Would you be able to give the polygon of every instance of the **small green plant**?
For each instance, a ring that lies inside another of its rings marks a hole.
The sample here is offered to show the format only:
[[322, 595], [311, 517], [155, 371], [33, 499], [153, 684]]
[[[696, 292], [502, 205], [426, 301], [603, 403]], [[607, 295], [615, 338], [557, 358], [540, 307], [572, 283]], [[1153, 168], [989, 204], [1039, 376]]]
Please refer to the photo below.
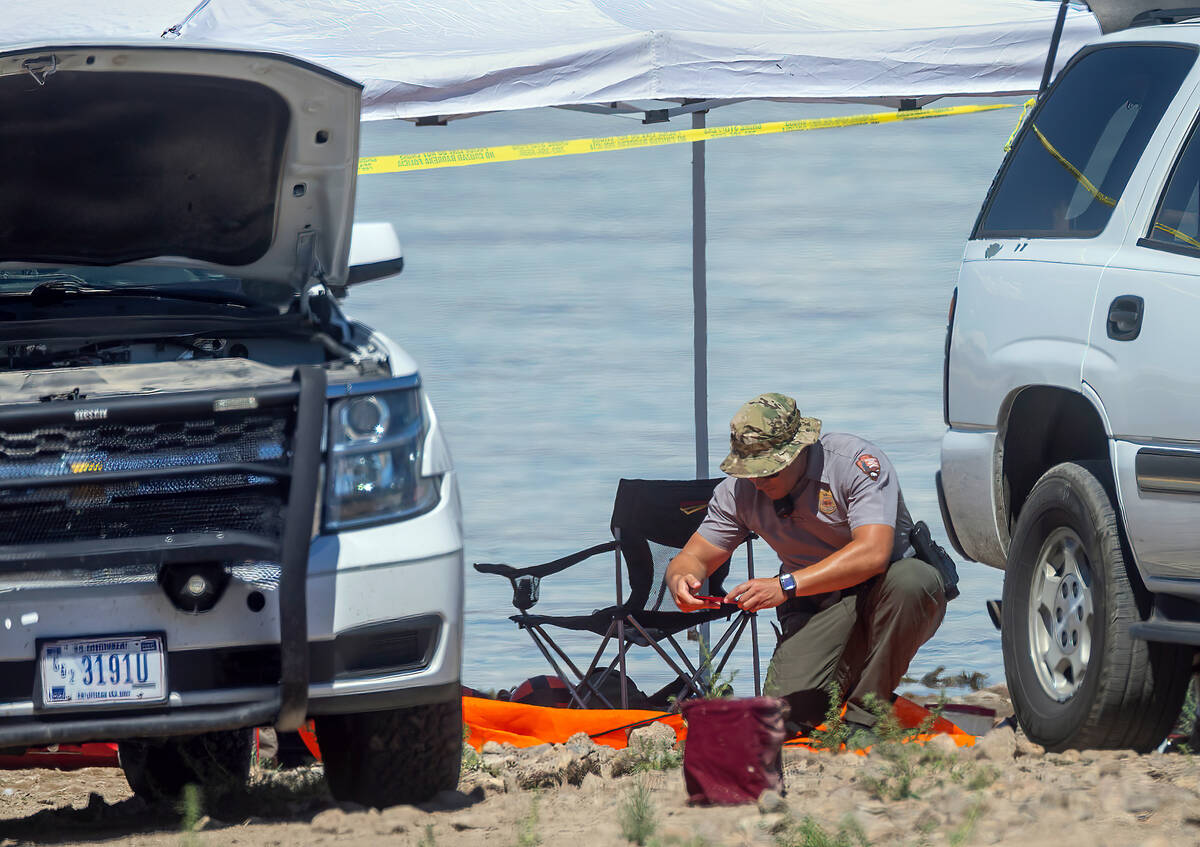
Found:
[[960, 847], [968, 841], [972, 835], [984, 809], [985, 802], [983, 797], [978, 797], [968, 810], [966, 817], [962, 824], [949, 835], [949, 844], [953, 847]]
[[1187, 740], [1179, 744], [1174, 748], [1185, 754], [1192, 754], [1196, 753], [1193, 740], [1196, 736], [1196, 728], [1198, 705], [1197, 684], [1197, 678], [1193, 677], [1192, 681], [1189, 685], [1181, 711], [1172, 734], [1183, 735]]
[[423, 835], [418, 843], [418, 847], [436, 847], [436, 843], [433, 832], [434, 828], [432, 824], [426, 824]]
[[681, 767], [683, 758], [683, 751], [668, 739], [664, 738], [651, 740], [639, 735], [630, 749], [633, 760], [629, 771], [636, 773], [671, 770]]
[[470, 733], [469, 727], [464, 726], [462, 732], [462, 752], [461, 767], [464, 772], [470, 772], [482, 769], [483, 766], [481, 757], [467, 741]]
[[699, 679], [703, 696], [708, 699], [722, 699], [734, 697], [733, 681], [737, 674], [736, 668], [726, 677], [720, 669], [714, 668], [713, 655], [706, 641], [702, 636], [700, 640], [701, 664], [701, 674]]
[[826, 689], [829, 697], [829, 703], [824, 719], [823, 728], [813, 730], [813, 739], [815, 747], [837, 751], [850, 740], [852, 730], [845, 722], [842, 716], [842, 692], [840, 686], [836, 680], [828, 685]]
[[657, 826], [656, 816], [648, 784], [643, 778], [638, 778], [626, 795], [620, 809], [620, 828], [622, 836], [632, 843], [644, 847], [654, 834]]
[[464, 727], [463, 734], [461, 769], [463, 773], [480, 772], [499, 777], [501, 770], [494, 765], [487, 765], [479, 754], [467, 741], [469, 734], [469, 728]]
[[932, 844], [931, 836], [938, 826], [938, 817], [930, 815], [920, 820], [914, 825], [918, 835], [916, 844], [920, 847], [928, 847]]
[[193, 783], [188, 783], [183, 789], [177, 805], [177, 809], [180, 816], [181, 844], [185, 847], [197, 844], [196, 831], [197, 827], [203, 815], [203, 795], [199, 786]]
[[937, 771], [946, 766], [943, 758], [913, 742], [920, 736], [929, 733], [940, 709], [936, 708], [916, 728], [907, 728], [900, 722], [893, 706], [869, 693], [864, 699], [864, 704], [876, 718], [872, 733], [878, 738], [872, 747], [873, 753], [883, 758], [887, 764], [879, 775], [864, 778], [864, 785], [878, 799], [888, 801], [900, 800], [917, 796], [917, 781], [931, 771]]
[[881, 801], [896, 801], [916, 797], [915, 783], [920, 773], [918, 756], [907, 750], [896, 750], [887, 755], [887, 764], [879, 775], [868, 775], [863, 777], [862, 783], [871, 795]]
[[991, 766], [985, 766], [970, 774], [969, 778], [966, 781], [966, 787], [970, 790], [981, 790], [990, 786], [996, 780], [999, 775], [999, 771]]
[[[701, 636], [699, 642], [701, 658], [698, 675], [695, 683], [701, 697], [705, 699], [726, 699], [734, 697], [733, 681], [737, 674], [736, 668], [726, 676], [721, 669], [714, 668], [713, 655], [705, 639]], [[677, 711], [679, 697], [672, 695], [667, 698], [671, 711]], [[768, 670], [766, 685], [768, 691], [772, 680], [773, 664]], [[685, 689], [684, 694], [691, 690]]]
[[812, 816], [806, 816], [799, 822], [793, 824], [776, 835], [775, 840], [776, 847], [870, 847], [868, 839], [857, 821], [851, 815], [845, 818], [835, 834], [831, 835]]
[[538, 831], [539, 816], [538, 811], [538, 797], [535, 793], [531, 799], [529, 811], [517, 824], [516, 847], [538, 847], [541, 843], [541, 837]]
[[903, 725], [891, 704], [882, 700], [872, 693], [868, 693], [864, 698], [863, 705], [877, 718], [872, 731], [882, 743], [908, 743], [920, 736], [931, 732], [933, 724], [944, 707], [944, 702], [940, 701], [940, 705], [931, 710], [918, 726], [910, 728]]

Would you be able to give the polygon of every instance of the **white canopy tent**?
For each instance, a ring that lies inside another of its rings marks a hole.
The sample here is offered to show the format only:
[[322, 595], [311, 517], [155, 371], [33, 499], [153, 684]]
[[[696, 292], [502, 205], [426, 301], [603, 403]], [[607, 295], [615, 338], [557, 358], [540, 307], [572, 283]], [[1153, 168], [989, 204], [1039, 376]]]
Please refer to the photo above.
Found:
[[[365, 83], [364, 119], [449, 117], [480, 112], [651, 99], [782, 99], [873, 103], [898, 107], [905, 98], [922, 103], [946, 96], [1012, 95], [1037, 90], [1059, 4], [1032, 0], [861, 0], [851, 3], [823, 0], [496, 0], [208, 0], [174, 30], [183, 40], [246, 43], [307, 57]], [[1065, 18], [1064, 55], [1100, 31], [1090, 12], [1073, 8]]]
[[3, 26], [0, 30], [0, 40], [7, 44], [23, 44], [38, 45], [113, 39], [118, 40], [157, 38], [170, 26], [183, 18], [196, 6], [197, 0], [107, 0], [102, 4], [89, 0], [48, 0], [48, 2], [3, 4]]

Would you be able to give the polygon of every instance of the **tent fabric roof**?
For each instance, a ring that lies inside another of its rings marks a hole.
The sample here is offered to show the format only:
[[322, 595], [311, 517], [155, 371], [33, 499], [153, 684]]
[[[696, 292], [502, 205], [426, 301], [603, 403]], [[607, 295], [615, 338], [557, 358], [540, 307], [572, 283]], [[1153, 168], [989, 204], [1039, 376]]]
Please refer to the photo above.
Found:
[[[896, 106], [903, 97], [925, 102], [944, 96], [1012, 95], [1037, 90], [1059, 4], [1034, 0], [984, 0], [950, 3], [940, 0], [862, 0], [855, 2], [772, 0], [325, 0], [209, 0], [177, 28], [182, 41], [244, 44], [291, 53], [322, 64], [365, 83], [363, 115], [366, 119], [448, 116], [513, 109], [654, 99], [780, 99], [877, 103]], [[1071, 7], [1059, 52], [1060, 62], [1100, 31], [1089, 11]]]
[[198, 0], [107, 0], [102, 4], [92, 0], [43, 0], [39, 2], [5, 4], [3, 28], [0, 32], [0, 41], [6, 44], [42, 45], [67, 42], [80, 43], [102, 40], [121, 40], [157, 38], [170, 26], [180, 20], [197, 5]]

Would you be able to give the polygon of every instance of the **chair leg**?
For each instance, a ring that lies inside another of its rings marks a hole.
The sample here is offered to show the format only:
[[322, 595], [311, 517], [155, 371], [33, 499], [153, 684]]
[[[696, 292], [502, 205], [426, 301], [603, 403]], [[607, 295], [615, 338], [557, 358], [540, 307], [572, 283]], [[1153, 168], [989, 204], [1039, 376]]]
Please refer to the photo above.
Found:
[[[599, 687], [603, 685], [609, 677], [617, 668], [619, 657], [615, 655], [602, 672], [595, 678], [594, 685], [591, 686], [593, 690], [598, 692]], [[605, 705], [609, 708], [615, 708], [608, 700], [604, 700]]]
[[[626, 646], [623, 619], [618, 618], [616, 622], [618, 635], [617, 648], [620, 667], [621, 699], [622, 709], [628, 709], [628, 680], [625, 653]], [[622, 577], [621, 578], [622, 553], [620, 545], [621, 535], [621, 529], [617, 526], [614, 530], [614, 537], [617, 542], [615, 549], [615, 578], [617, 605], [619, 607], [624, 605]]]
[[[711, 672], [713, 676], [719, 676], [728, 662], [745, 629], [748, 622], [753, 622], [755, 616], [751, 613], [742, 612], [733, 626], [728, 627], [715, 646], [708, 650], [709, 660], [698, 669], [693, 669], [692, 675], [686, 684], [680, 688], [677, 699], [682, 699], [687, 692], [689, 688], [698, 696], [702, 696], [703, 692], [699, 691], [693, 683], [706, 672]], [[678, 653], [686, 659], [686, 654], [672, 636], [668, 636], [669, 641]], [[711, 668], [711, 657], [715, 655], [723, 655], [716, 668]], [[730, 642], [727, 648], [725, 642]]]
[[668, 641], [680, 656], [684, 658], [690, 672], [685, 685], [681, 687], [677, 696], [677, 701], [687, 698], [689, 688], [694, 696], [703, 697], [705, 692], [697, 687], [697, 683], [713, 672], [710, 663], [702, 663], [696, 667], [692, 667], [690, 662], [686, 657], [686, 653], [673, 636], [667, 636]]
[[594, 655], [586, 673], [590, 675], [598, 665], [601, 658], [609, 642], [613, 637], [616, 626], [615, 620], [610, 624], [602, 640], [599, 648]]
[[[584, 705], [577, 691], [578, 684], [572, 684], [567, 676], [542, 643], [535, 631], [535, 627], [531, 627], [526, 630], [544, 657], [554, 670], [556, 674], [566, 684], [571, 697], [583, 709]], [[555, 646], [545, 633], [541, 631], [541, 636]]]
[[751, 614], [750, 622], [752, 643], [752, 653], [754, 680], [754, 686], [755, 696], [758, 697], [762, 696], [760, 669], [760, 658], [758, 637], [757, 614]]
[[[686, 676], [682, 670], [669, 655], [664, 651], [656, 640], [652, 638], [632, 615], [628, 615], [626, 619], [645, 638], [647, 642], [680, 678]], [[694, 680], [700, 671], [695, 671], [688, 680], [687, 684], [699, 697], [702, 693], [694, 684]], [[677, 651], [681, 649], [671, 636], [667, 636]]]
[[[755, 697], [761, 696], [760, 658], [758, 637], [757, 614], [752, 612], [750, 624], [751, 628], [754, 683]], [[752, 581], [755, 577], [752, 538], [746, 538], [746, 547], [748, 579]]]
[[[587, 677], [581, 673], [573, 661], [540, 626], [531, 626], [529, 630], [532, 638], [534, 629], [569, 667], [579, 681], [576, 686], [572, 686], [563, 672], [542, 644], [538, 638], [534, 637], [535, 642], [547, 660], [554, 668], [559, 677], [565, 681], [571, 690], [572, 697], [580, 708], [586, 708], [586, 697], [582, 698], [578, 695], [577, 688], [585, 686], [611, 709], [613, 706]], [[594, 666], [596, 659], [592, 660]]]
[[714, 671], [715, 675], [719, 676], [732, 655], [733, 650], [739, 642], [742, 635], [748, 623], [755, 619], [752, 613], [743, 613], [739, 616], [740, 620], [734, 626], [729, 628], [725, 635], [714, 649], [713, 654], [719, 654], [730, 633], [734, 633], [732, 640]]
[[619, 653], [615, 655], [607, 664], [602, 673], [592, 681], [592, 675], [598, 667], [608, 644], [613, 638], [618, 623], [614, 620], [609, 626], [599, 648], [594, 655], [586, 673], [589, 688], [603, 703], [606, 707], [612, 709], [616, 708], [600, 691], [599, 686], [603, 685], [606, 680], [616, 667], [620, 658]]

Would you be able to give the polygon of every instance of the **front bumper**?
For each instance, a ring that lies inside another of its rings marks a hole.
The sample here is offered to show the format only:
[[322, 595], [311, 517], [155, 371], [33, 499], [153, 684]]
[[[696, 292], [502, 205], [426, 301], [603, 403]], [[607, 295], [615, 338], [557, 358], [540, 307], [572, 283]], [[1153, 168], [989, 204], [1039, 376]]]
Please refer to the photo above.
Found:
[[[220, 601], [210, 611], [192, 615], [177, 610], [156, 582], [77, 586], [25, 587], [0, 594], [0, 747], [184, 734], [274, 723], [280, 710], [280, 594], [252, 577], [232, 579]], [[352, 713], [430, 703], [459, 697], [462, 654], [463, 558], [456, 480], [453, 473], [444, 476], [439, 507], [412, 520], [318, 537], [310, 544], [305, 584], [308, 645], [307, 714]], [[163, 633], [167, 648], [167, 705], [135, 711], [38, 712], [33, 701], [37, 640], [121, 633]]]

